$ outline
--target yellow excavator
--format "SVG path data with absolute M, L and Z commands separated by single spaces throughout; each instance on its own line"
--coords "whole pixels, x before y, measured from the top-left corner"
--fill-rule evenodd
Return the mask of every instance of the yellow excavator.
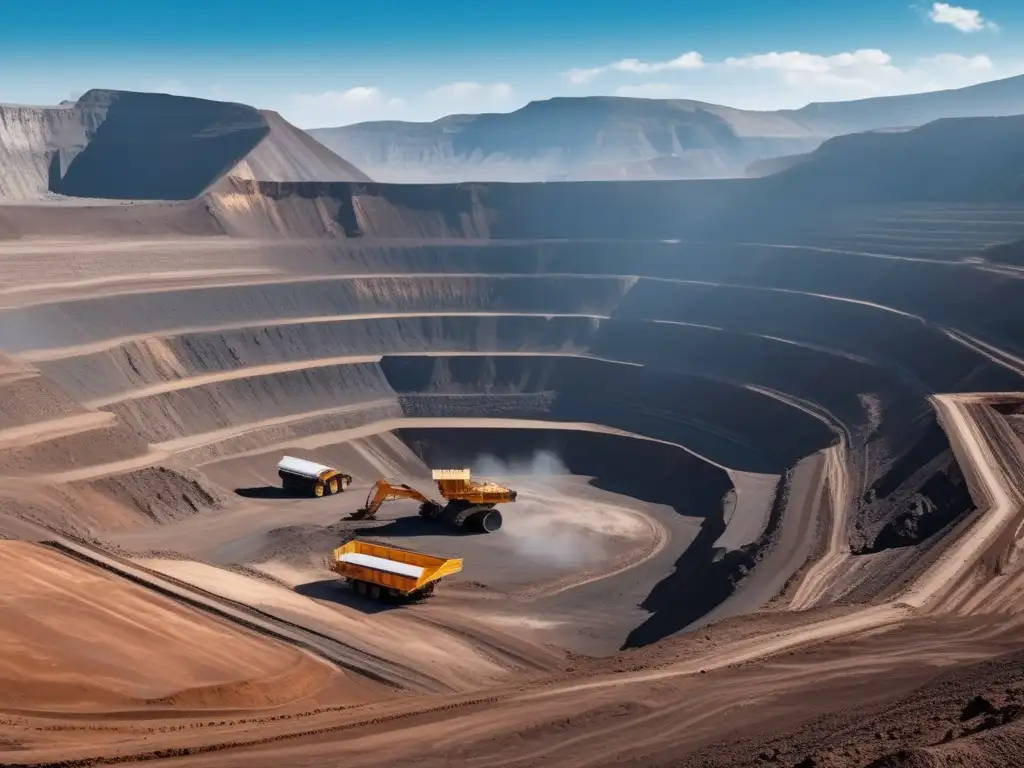
M 410 499 L 420 501 L 419 513 L 421 517 L 483 533 L 491 533 L 499 530 L 502 524 L 502 515 L 495 507 L 499 503 L 515 502 L 518 492 L 492 482 L 473 483 L 470 469 L 432 470 L 432 478 L 436 483 L 440 493 L 447 503 L 443 505 L 427 497 L 416 489 L 404 484 L 393 484 L 382 479 L 377 481 L 370 490 L 364 507 L 351 514 L 348 519 L 355 520 L 373 520 L 383 502 L 400 499 Z

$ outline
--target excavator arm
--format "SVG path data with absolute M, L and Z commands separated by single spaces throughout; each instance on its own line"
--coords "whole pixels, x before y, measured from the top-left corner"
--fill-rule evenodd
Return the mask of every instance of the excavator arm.
M 366 499 L 365 506 L 350 515 L 348 519 L 374 519 L 381 505 L 387 501 L 402 499 L 411 499 L 419 501 L 425 504 L 436 504 L 415 489 L 405 484 L 391 484 L 384 480 L 378 480 L 370 490 Z

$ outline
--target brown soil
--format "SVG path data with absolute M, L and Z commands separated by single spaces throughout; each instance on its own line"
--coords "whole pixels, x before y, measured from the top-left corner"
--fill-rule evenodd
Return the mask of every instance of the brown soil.
M 139 708 L 182 709 L 263 708 L 305 699 L 325 688 L 339 686 L 338 673 L 298 651 L 272 643 L 221 622 L 214 621 L 144 589 L 90 569 L 37 545 L 11 541 L 0 544 L 4 654 L 2 664 L 0 710 L 29 712 L 86 711 Z
M 1024 455 L 1019 429 L 1021 270 L 986 246 L 1024 236 L 1014 163 L 970 152 L 922 179 L 892 175 L 962 129 L 945 125 L 895 140 L 850 141 L 774 177 L 698 185 L 552 185 L 373 185 L 276 117 L 236 105 L 201 104 L 151 141 L 191 149 L 180 169 L 174 154 L 136 164 L 148 144 L 120 140 L 179 102 L 94 92 L 78 109 L 104 122 L 88 141 L 8 155 L 29 170 L 52 167 L 62 190 L 108 198 L 128 190 L 148 203 L 40 200 L 0 205 L 0 545 L 2 629 L 0 763 L 35 765 L 170 761 L 180 765 L 943 765 L 1008 763 L 1020 744 L 1018 658 Z M 436 495 L 429 467 L 463 467 L 519 490 L 498 533 L 474 536 L 421 521 L 411 500 L 388 503 L 373 522 L 346 521 L 380 477 Z M 362 600 L 326 566 L 330 550 L 353 535 L 465 561 L 428 601 L 392 605 Z M 316 500 L 284 494 L 275 467 L 284 453 L 333 464 L 355 477 L 346 493 Z M 888 163 L 833 196 L 834 176 L 874 142 Z M 982 153 L 1016 148 L 999 123 L 987 126 Z M 68 115 L 18 112 L 17 119 L 54 131 Z M 884 206 L 859 206 L 881 177 Z M 972 191 L 965 163 L 995 180 Z

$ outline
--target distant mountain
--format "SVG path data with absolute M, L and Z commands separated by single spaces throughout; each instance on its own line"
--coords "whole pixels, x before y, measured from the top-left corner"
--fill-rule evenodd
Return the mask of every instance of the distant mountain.
M 1024 113 L 1024 75 L 954 90 L 842 102 L 814 103 L 800 109 L 763 112 L 742 110 L 695 101 L 606 97 L 558 98 L 532 103 L 508 114 L 454 115 L 430 123 L 374 122 L 308 131 L 312 136 L 380 181 L 408 182 L 603 180 L 714 178 L 744 176 L 748 166 L 765 159 L 807 153 L 831 137 L 883 128 L 914 127 L 945 117 L 1007 116 Z
M 975 203 L 1024 202 L 1024 114 L 1011 117 L 940 119 L 908 131 L 876 131 L 837 137 L 770 176 L 749 182 L 761 202 L 796 200 L 805 204 L 844 205 L 859 203 L 880 204 L 908 201 L 930 203 L 968 202 Z
M 361 171 L 274 113 L 239 104 L 160 94 L 91 89 L 75 102 L 53 107 L 0 106 L 0 201 L 31 200 L 53 195 L 94 198 L 181 200 L 197 197 L 222 177 L 280 181 L 370 181 Z

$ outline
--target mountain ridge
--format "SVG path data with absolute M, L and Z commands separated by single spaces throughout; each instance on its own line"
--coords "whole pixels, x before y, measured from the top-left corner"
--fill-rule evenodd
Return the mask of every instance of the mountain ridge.
M 91 88 L 74 103 L 48 107 L 0 105 L 0 201 L 27 201 L 58 197 L 152 200 L 183 200 L 196 198 L 223 177 L 369 181 L 369 176 L 276 114 L 243 104 L 156 93 Z
M 840 102 L 814 102 L 798 109 L 770 111 L 745 110 L 693 100 L 664 100 L 614 96 L 560 97 L 530 102 L 514 112 L 450 115 L 431 122 L 375 121 L 340 127 L 307 130 L 312 136 L 380 181 L 407 182 L 614 180 L 721 178 L 744 176 L 748 166 L 766 159 L 808 153 L 833 136 L 890 128 L 913 128 L 940 118 L 1006 116 L 1024 113 L 1024 74 L 962 88 Z

